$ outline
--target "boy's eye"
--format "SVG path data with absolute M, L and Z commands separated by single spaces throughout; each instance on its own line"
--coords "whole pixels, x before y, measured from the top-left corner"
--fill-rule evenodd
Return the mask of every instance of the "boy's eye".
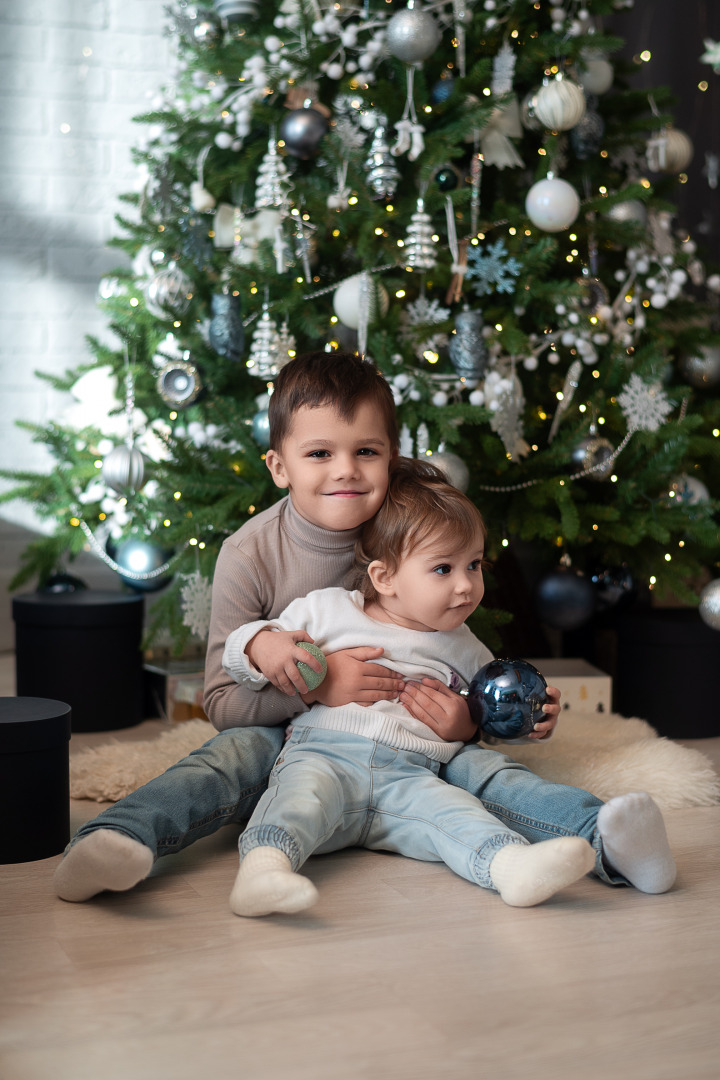
M 308 457 L 313 458 L 323 458 L 329 455 L 328 451 L 323 449 L 319 449 L 308 454 Z
M 365 447 L 358 450 L 358 455 L 367 456 L 377 456 L 377 451 L 369 447 Z

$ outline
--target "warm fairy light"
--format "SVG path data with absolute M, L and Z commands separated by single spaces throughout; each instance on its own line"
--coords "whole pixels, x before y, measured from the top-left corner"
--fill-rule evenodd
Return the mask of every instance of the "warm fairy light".
M 652 186 L 651 185 L 650 181 L 646 178 L 642 178 L 640 181 L 641 186 L 647 189 L 648 189 Z
M 698 88 L 701 92 L 705 92 L 708 88 L 708 82 L 704 80 L 702 80 L 702 81 L 698 83 Z
M 429 105 L 425 105 L 424 108 L 424 112 L 430 114 L 428 113 L 432 113 L 432 107 Z
M 646 49 L 640 53 L 640 59 L 644 62 L 650 62 L 652 54 L 650 50 Z
M 101 459 L 97 459 L 94 463 L 94 467 L 97 469 L 101 469 L 103 464 L 102 460 Z
M 610 482 L 614 483 L 618 482 L 618 478 L 617 474 L 612 474 L 610 478 Z
M 400 239 L 398 239 L 397 242 L 397 246 L 402 248 L 403 246 L 404 248 L 404 240 Z
M 139 302 L 138 298 L 135 297 L 131 297 L 129 301 L 130 306 L 134 307 L 138 307 Z
M 332 237 L 336 238 L 340 236 L 340 232 L 338 229 L 334 229 L 332 233 Z
M 191 538 L 188 542 L 190 546 L 197 546 L 198 542 L 199 541 L 195 538 Z
M 375 235 L 378 236 L 382 235 L 384 230 L 380 227 L 376 227 L 374 231 Z
M 672 559 L 672 557 L 670 553 L 665 553 L 664 558 L 666 562 L 670 562 Z
M 578 406 L 579 412 L 583 413 L 587 410 L 587 406 L 583 403 Z
M 496 325 L 495 323 L 495 328 L 498 332 L 502 332 L 503 328 L 502 324 L 498 323 Z
M 717 438 L 718 437 L 720 437 L 720 429 L 716 428 L 712 431 L 713 436 Z
M 509 235 L 514 236 L 516 235 L 517 231 L 515 227 L 511 226 L 508 229 L 508 231 Z
M 682 548 L 685 546 L 685 542 L 684 540 L 680 540 L 678 543 L 678 546 Z
M 597 421 L 599 425 L 604 425 L 606 421 L 604 417 L 600 416 Z M 599 377 L 599 372 L 598 375 Z
M 649 578 L 649 582 L 651 586 L 655 585 L 657 580 L 655 576 L 653 575 Z
M 593 524 L 592 529 L 594 531 L 598 531 L 599 526 L 597 524 Z
M 171 519 L 166 518 L 163 522 L 164 527 L 170 527 L 171 523 Z
M 98 521 L 102 521 L 106 520 L 106 515 L 103 511 L 98 514 Z
M 600 185 L 598 189 L 599 193 L 603 195 L 607 195 L 607 189 L 604 185 Z
M 200 541 L 198 545 L 198 546 L 201 550 L 205 549 L 206 545 L 205 542 Z
M 80 524 L 79 518 L 74 517 L 70 519 L 70 524 L 74 527 L 78 527 Z
M 558 391 L 557 393 L 556 391 L 556 397 L 558 401 L 563 401 L 564 399 L 564 395 L 562 391 Z
M 539 156 L 546 156 L 547 151 L 542 147 L 538 149 L 538 152 Z
M 394 211 L 394 207 L 391 203 L 386 206 L 386 210 L 389 214 L 390 213 Z
M 487 97 L 491 96 L 491 89 L 487 87 L 484 87 L 482 93 L 483 91 L 483 95 Z
M 180 499 L 182 497 L 182 493 L 179 491 L 177 491 L 173 493 L 173 497 L 176 501 Z
M 354 205 L 358 203 L 358 197 L 355 195 L 353 195 L 348 198 L 348 204 L 350 205 Z
M 405 289 L 400 289 L 395 292 L 396 299 L 397 298 L 401 298 L 405 297 L 406 293 Z
M 504 547 L 508 547 L 509 545 L 509 541 L 507 538 L 503 538 L 500 544 Z

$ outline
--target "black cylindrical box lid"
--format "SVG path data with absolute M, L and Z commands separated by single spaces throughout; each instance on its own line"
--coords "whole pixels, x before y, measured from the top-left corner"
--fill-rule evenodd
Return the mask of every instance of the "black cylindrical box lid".
M 142 595 L 100 590 L 87 589 L 63 593 L 49 593 L 35 592 L 14 597 L 12 602 L 13 618 L 16 623 L 51 626 L 98 627 L 110 624 L 114 626 L 135 624 L 144 614 L 144 599 Z
M 2 697 L 0 701 L 0 753 L 22 753 L 43 750 L 69 742 L 71 734 L 71 707 L 63 701 L 37 697 Z

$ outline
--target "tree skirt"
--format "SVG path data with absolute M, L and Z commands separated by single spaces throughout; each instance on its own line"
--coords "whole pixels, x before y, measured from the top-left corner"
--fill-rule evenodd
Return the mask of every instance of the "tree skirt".
M 574 714 L 564 714 L 552 739 L 545 743 L 493 746 L 548 780 L 589 790 L 604 801 L 614 796 L 637 790 L 649 792 L 663 810 L 715 805 L 720 801 L 720 778 L 705 754 L 662 737 L 644 720 L 624 718 L 618 715 Z M 216 734 L 205 720 L 191 720 L 175 725 L 155 738 L 139 741 L 114 741 L 100 747 L 84 749 L 70 758 L 71 798 L 116 802 L 158 775 Z

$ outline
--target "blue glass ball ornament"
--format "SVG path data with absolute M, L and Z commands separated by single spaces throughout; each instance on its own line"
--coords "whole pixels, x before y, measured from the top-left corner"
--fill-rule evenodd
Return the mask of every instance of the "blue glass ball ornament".
M 152 592 L 160 590 L 169 584 L 173 575 L 169 570 L 152 577 L 142 577 L 141 575 L 150 574 L 162 567 L 172 555 L 172 551 L 165 550 L 152 542 L 138 537 L 129 537 L 116 543 L 110 538 L 106 545 L 107 554 L 120 568 L 117 572 L 124 584 L 134 591 L 141 592 Z
M 430 92 L 430 96 L 432 103 L 439 104 L 448 100 L 452 93 L 454 81 L 452 76 L 448 74 L 443 74 L 438 82 L 434 84 Z
M 261 447 L 268 448 L 270 441 L 270 432 L 268 411 L 264 409 L 257 412 L 252 419 L 252 434 L 255 441 Z
M 65 593 L 86 590 L 88 587 L 86 583 L 80 579 L 66 572 L 57 572 L 49 576 L 37 590 L 41 593 Z
M 542 706 L 547 702 L 545 678 L 533 665 L 524 660 L 498 658 L 483 666 L 470 683 L 467 698 L 472 719 L 479 725 L 481 735 L 488 735 L 505 740 L 519 738 L 531 732 L 535 724 L 543 719 Z
M 588 622 L 595 612 L 596 606 L 596 594 L 590 579 L 579 571 L 561 566 L 545 575 L 537 585 L 535 598 L 536 610 L 541 621 L 558 630 L 567 631 L 576 629 Z

